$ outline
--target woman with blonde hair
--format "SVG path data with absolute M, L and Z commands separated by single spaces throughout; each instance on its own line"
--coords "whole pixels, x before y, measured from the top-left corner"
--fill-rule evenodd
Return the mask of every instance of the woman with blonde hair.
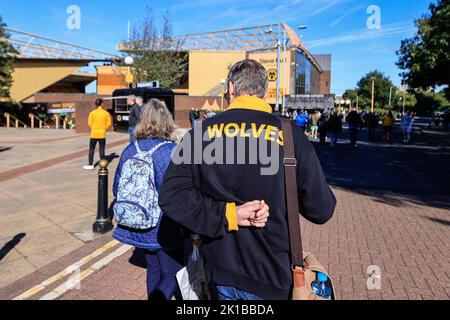
M 147 283 L 148 299 L 153 300 L 169 300 L 178 293 L 176 274 L 183 266 L 184 258 L 184 235 L 183 228 L 171 220 L 165 217 L 158 205 L 158 194 L 166 171 L 171 160 L 171 154 L 176 145 L 171 140 L 175 125 L 171 115 L 164 103 L 153 98 L 147 104 L 143 105 L 141 116 L 134 133 L 136 140 L 123 151 L 115 176 L 113 191 L 116 200 L 114 206 L 114 214 L 118 225 L 113 234 L 114 238 L 126 244 L 131 245 L 144 251 L 147 264 Z

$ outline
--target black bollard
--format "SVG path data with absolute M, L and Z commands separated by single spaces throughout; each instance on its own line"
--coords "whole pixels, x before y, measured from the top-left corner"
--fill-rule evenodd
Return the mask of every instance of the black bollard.
M 94 233 L 104 234 L 112 230 L 113 226 L 112 222 L 109 216 L 108 209 L 108 170 L 107 168 L 109 164 L 107 160 L 101 160 L 99 163 L 99 172 L 98 195 L 98 205 L 96 222 L 93 225 L 93 229 Z

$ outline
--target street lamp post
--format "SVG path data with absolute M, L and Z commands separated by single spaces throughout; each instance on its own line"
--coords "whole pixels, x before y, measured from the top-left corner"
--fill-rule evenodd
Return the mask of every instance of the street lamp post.
M 286 53 L 286 32 L 284 27 L 283 30 L 283 71 L 282 75 L 283 79 L 282 100 L 282 115 L 284 116 L 286 112 L 286 94 L 285 96 L 286 90 L 286 85 L 285 72 L 287 60 Z
M 277 70 L 276 89 L 276 102 L 275 111 L 278 112 L 280 111 L 279 100 L 279 99 L 280 91 L 279 93 L 280 87 L 280 76 L 279 78 L 280 70 L 280 54 L 281 44 L 279 38 L 277 41 Z
M 374 77 L 371 78 L 372 84 L 372 92 L 371 109 L 372 114 L 374 111 L 374 100 L 375 88 L 375 84 L 376 78 Z
M 281 66 L 280 62 L 281 54 L 281 44 L 280 25 L 278 25 L 278 29 L 277 50 L 277 69 L 276 92 L 276 102 L 275 111 L 278 112 L 280 111 L 280 76 Z M 282 102 L 283 106 L 282 113 L 284 116 L 285 112 L 285 75 L 286 53 L 286 30 L 283 26 L 283 53 L 284 57 L 283 68 L 283 75 L 282 73 L 283 81 L 283 97 Z M 306 26 L 302 25 L 298 28 L 302 30 L 307 28 Z M 272 33 L 272 27 L 265 33 Z
M 126 76 L 126 81 L 128 85 L 129 85 L 134 82 L 134 78 L 131 69 L 132 64 L 133 66 L 134 61 L 133 57 L 129 56 L 128 56 L 124 59 L 124 63 L 128 66 L 128 72 Z
M 405 110 L 406 98 L 406 91 L 404 91 L 403 94 L 403 114 L 405 114 Z
M 225 110 L 224 109 L 224 98 L 225 92 L 224 88 L 226 83 L 226 81 L 227 80 L 223 79 L 221 81 L 222 88 L 221 97 L 221 111 Z
M 393 87 L 391 85 L 390 89 L 389 98 L 389 109 L 391 109 L 392 95 L 392 91 Z

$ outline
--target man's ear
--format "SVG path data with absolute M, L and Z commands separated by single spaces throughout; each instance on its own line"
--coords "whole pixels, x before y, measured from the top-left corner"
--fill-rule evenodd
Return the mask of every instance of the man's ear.
M 268 90 L 267 90 L 264 96 L 263 100 L 267 101 L 269 98 L 269 94 Z
M 230 81 L 228 85 L 228 94 L 229 102 L 233 101 L 235 98 L 235 88 L 234 83 Z

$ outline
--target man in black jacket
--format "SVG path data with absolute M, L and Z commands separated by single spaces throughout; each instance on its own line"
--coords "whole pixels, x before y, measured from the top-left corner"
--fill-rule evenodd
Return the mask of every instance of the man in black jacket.
M 134 143 L 135 140 L 134 133 L 135 128 L 139 121 L 141 115 L 141 111 L 143 103 L 143 98 L 141 97 L 135 97 L 135 102 L 132 106 L 130 111 L 129 120 L 129 125 L 130 143 Z
M 353 108 L 351 112 L 347 115 L 346 120 L 349 126 L 350 142 L 353 147 L 357 147 L 357 144 L 358 132 L 363 122 L 362 121 L 361 117 L 358 113 L 356 109 L 357 108 Z
M 226 111 L 212 118 L 206 119 L 187 134 L 175 151 L 159 195 L 159 206 L 168 217 L 201 236 L 203 241 L 201 251 L 205 259 L 205 266 L 212 285 L 214 297 L 223 300 L 288 299 L 292 285 L 290 251 L 285 194 L 283 160 L 283 136 L 280 119 L 273 115 L 271 106 L 266 102 L 268 87 L 267 72 L 262 65 L 253 60 L 244 60 L 234 65 L 229 73 L 227 98 L 232 102 Z M 332 217 L 336 202 L 335 198 L 327 183 L 314 149 L 300 128 L 293 126 L 296 157 L 299 164 L 297 177 L 298 185 L 298 196 L 302 215 L 313 223 L 324 224 Z M 271 212 L 268 221 L 266 209 Z

